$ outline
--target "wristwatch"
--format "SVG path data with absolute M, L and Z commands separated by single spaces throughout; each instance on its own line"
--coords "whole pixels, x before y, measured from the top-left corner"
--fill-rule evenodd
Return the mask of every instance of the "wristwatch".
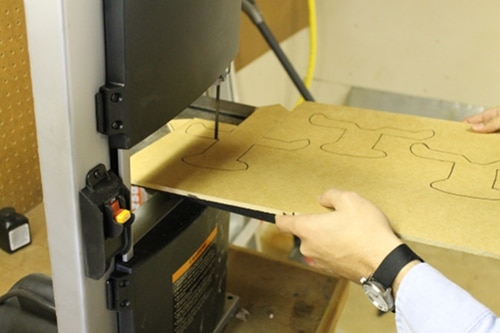
M 362 277 L 360 281 L 364 292 L 372 303 L 380 310 L 384 312 L 394 311 L 394 299 L 392 293 L 392 285 L 397 275 L 405 265 L 412 261 L 417 260 L 424 261 L 405 244 L 401 244 L 388 254 L 373 274 L 369 278 Z

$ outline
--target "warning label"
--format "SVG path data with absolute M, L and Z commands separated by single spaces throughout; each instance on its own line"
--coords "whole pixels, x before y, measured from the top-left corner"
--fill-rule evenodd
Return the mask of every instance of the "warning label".
M 185 332 L 194 319 L 199 310 L 210 296 L 213 274 L 216 268 L 217 252 L 217 248 L 214 241 L 217 234 L 217 227 L 215 227 L 211 233 L 190 258 L 172 275 L 173 295 L 173 318 L 174 332 L 179 333 Z

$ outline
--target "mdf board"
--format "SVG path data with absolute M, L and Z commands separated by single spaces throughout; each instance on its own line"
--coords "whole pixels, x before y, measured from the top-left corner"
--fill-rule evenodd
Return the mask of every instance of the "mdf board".
M 137 185 L 224 204 L 272 214 L 302 214 L 328 211 L 317 203 L 316 197 L 331 187 L 357 191 L 381 207 L 391 220 L 394 228 L 403 238 L 492 257 L 500 258 L 500 228 L 497 223 L 500 212 L 500 133 L 480 134 L 471 132 L 468 124 L 385 112 L 313 103 L 303 103 L 291 112 L 280 106 L 261 107 L 238 126 L 222 124 L 219 128 L 219 140 L 213 140 L 213 122 L 197 119 L 174 124 L 174 131 L 133 156 L 131 160 L 132 182 Z
M 0 140 L 0 207 L 13 206 L 18 212 L 25 213 L 41 202 L 42 196 L 36 137 L 36 133 L 32 94 L 24 11 L 23 2 L 19 0 L 0 0 Z

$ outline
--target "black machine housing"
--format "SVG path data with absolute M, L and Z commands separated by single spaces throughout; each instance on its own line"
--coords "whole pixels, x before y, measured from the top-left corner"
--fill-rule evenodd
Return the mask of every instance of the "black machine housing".
M 108 135 L 110 148 L 130 148 L 149 135 L 177 115 L 204 92 L 221 77 L 225 75 L 238 50 L 241 9 L 241 0 L 104 0 L 104 17 L 106 50 L 106 83 L 100 90 L 96 97 L 98 125 L 98 131 Z
M 130 149 L 175 117 L 201 96 L 212 85 L 225 76 L 238 50 L 241 9 L 241 0 L 104 0 L 104 16 L 106 64 L 106 81 L 96 95 L 97 130 L 108 136 L 112 154 L 119 149 Z M 114 271 L 106 282 L 108 309 L 117 312 L 119 333 L 158 332 L 213 332 L 218 327 L 224 312 L 229 213 L 187 200 L 163 194 L 158 194 L 136 211 L 134 225 L 146 222 L 152 228 L 134 242 L 132 259 L 125 261 L 124 257 L 116 256 Z
M 181 199 L 172 198 L 168 200 L 158 197 L 146 203 L 146 208 L 165 213 L 158 224 L 134 246 L 134 256 L 130 262 L 117 262 L 115 271 L 107 281 L 107 292 L 108 308 L 118 313 L 119 333 L 160 332 L 213 332 L 218 325 L 223 314 L 226 297 L 226 267 L 228 243 L 229 213 Z

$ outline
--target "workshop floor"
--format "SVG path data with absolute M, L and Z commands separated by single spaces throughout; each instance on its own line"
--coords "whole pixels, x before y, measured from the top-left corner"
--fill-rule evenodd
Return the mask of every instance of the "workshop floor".
M 500 299 L 497 292 L 491 292 L 500 290 L 500 260 L 468 254 L 418 243 L 410 243 L 410 245 L 419 255 L 436 268 L 498 314 L 500 314 Z M 395 333 L 394 315 L 391 313 L 380 316 L 366 298 L 359 286 L 353 283 L 349 286 L 349 295 L 346 303 L 335 330 L 328 333 Z M 288 235 L 278 232 L 273 224 L 263 223 L 256 233 L 261 250 L 271 256 L 286 257 L 292 240 Z
M 358 286 L 353 283 L 349 286 L 348 297 L 338 323 L 335 330 L 328 333 L 357 333 L 362 332 L 391 333 L 396 332 L 394 324 L 394 318 L 392 314 L 378 316 L 377 312 L 373 306 L 367 301 L 366 297 Z M 263 223 L 256 232 L 257 243 L 260 250 L 269 256 L 283 259 L 288 257 L 291 245 L 293 241 L 290 235 L 282 233 L 276 230 L 275 226 L 267 223 Z

